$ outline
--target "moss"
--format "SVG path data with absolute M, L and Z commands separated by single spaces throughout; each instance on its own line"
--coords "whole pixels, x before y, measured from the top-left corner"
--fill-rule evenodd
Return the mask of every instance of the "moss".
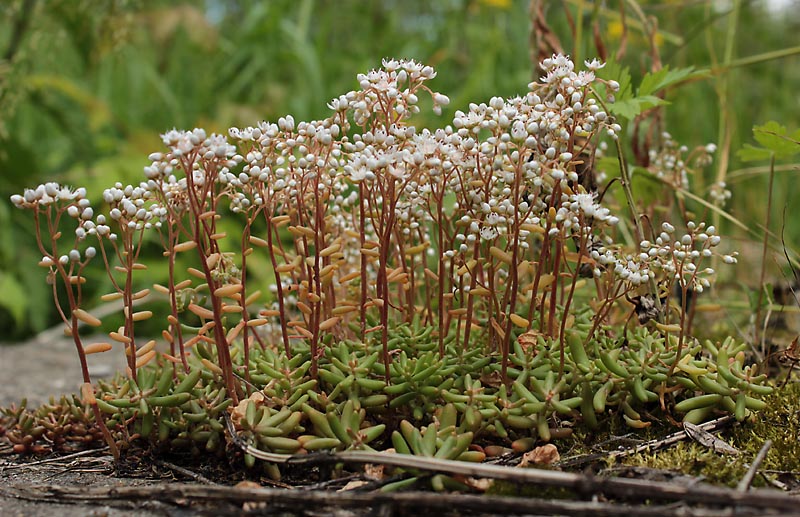
M 633 455 L 622 462 L 627 465 L 640 466 L 678 471 L 688 475 L 703 477 L 708 482 L 731 485 L 735 485 L 747 471 L 748 467 L 768 438 L 773 441 L 773 445 L 760 470 L 800 471 L 800 384 L 792 383 L 766 397 L 767 408 L 752 417 L 747 421 L 725 429 L 717 435 L 742 453 L 736 456 L 718 454 L 697 443 L 685 441 L 663 450 Z M 765 484 L 760 477 L 756 477 L 753 484 L 757 486 Z
M 800 402 L 800 383 L 791 383 L 781 389 L 777 389 L 764 399 L 768 407 L 755 415 L 748 424 L 735 427 L 730 434 L 730 443 L 741 450 L 748 458 L 753 458 L 767 439 L 773 440 L 773 445 L 763 464 L 761 469 L 789 471 L 800 471 Z
M 667 449 L 650 453 L 642 453 L 630 457 L 623 463 L 634 466 L 643 466 L 656 469 L 676 471 L 695 477 L 702 477 L 705 481 L 716 484 L 725 484 L 734 487 L 747 471 L 747 463 L 750 458 L 744 454 L 735 456 L 719 454 L 699 444 L 692 442 L 682 442 Z

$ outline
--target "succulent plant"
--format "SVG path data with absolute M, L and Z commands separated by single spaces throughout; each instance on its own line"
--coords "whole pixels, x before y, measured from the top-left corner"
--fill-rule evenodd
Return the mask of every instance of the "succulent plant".
M 483 453 L 468 448 L 481 440 L 522 449 L 566 435 L 576 424 L 595 428 L 606 418 L 620 418 L 633 428 L 648 427 L 654 414 L 675 415 L 694 423 L 722 411 L 742 420 L 763 406 L 760 397 L 771 391 L 754 366 L 745 365 L 744 344 L 701 342 L 692 335 L 685 299 L 709 287 L 713 270 L 700 267 L 721 242 L 713 226 L 686 221 L 684 235 L 666 220 L 652 242 L 644 240 L 638 213 L 631 218 L 638 242 L 626 248 L 614 228 L 620 219 L 579 181 L 580 155 L 604 136 L 617 142 L 621 128 L 607 113 L 597 91 L 612 93 L 620 84 L 596 77 L 596 61 L 579 71 L 566 55 L 543 61 L 543 75 L 524 96 L 471 105 L 444 130 L 418 130 L 407 123 L 423 92 L 430 94 L 436 110 L 450 100 L 426 86 L 436 72 L 414 61 L 385 60 L 383 69 L 359 76 L 359 89 L 333 100 L 328 119 L 296 123 L 292 116 L 223 134 L 172 130 L 161 136 L 167 150 L 151 154 L 140 186 L 115 185 L 102 194 L 110 212 L 95 216 L 83 188 L 74 191 L 50 182 L 11 198 L 17 207 L 33 211 L 47 280 L 60 283 L 69 301 L 53 298 L 81 359 L 82 394 L 31 411 L 22 406 L 7 410 L 6 435 L 20 453 L 104 439 L 115 454 L 134 443 L 223 452 L 229 421 L 238 440 L 260 451 L 283 455 L 322 450 L 368 449 L 385 445 L 388 435 L 398 452 L 479 461 Z M 103 300 L 122 299 L 124 325 L 107 335 L 126 349 L 127 370 L 109 382 L 91 384 L 85 356 L 112 350 L 112 343 L 83 344 L 78 325 L 103 325 L 81 306 L 84 270 L 98 253 L 114 288 Z M 138 272 L 148 267 L 138 259 L 145 232 L 158 233 L 169 268 L 168 284 L 152 286 L 170 301 L 162 336 L 170 352 L 158 351 L 155 339 L 141 345 L 139 321 L 161 321 L 151 310 L 134 310 L 134 301 L 146 301 L 151 289 L 134 289 Z M 249 275 L 258 252 L 274 283 L 267 303 Z M 76 226 L 67 251 L 58 220 Z M 621 183 L 630 208 L 636 207 L 627 180 Z M 455 480 L 437 475 L 431 482 L 439 489 Z M 665 294 L 676 290 L 683 296 L 679 304 Z M 244 464 L 254 466 L 256 457 L 247 452 Z M 639 326 L 623 323 L 627 311 Z
M 420 430 L 408 421 L 404 420 L 400 423 L 399 428 L 392 433 L 392 443 L 397 454 L 413 454 L 425 457 L 465 461 L 482 462 L 486 456 L 482 451 L 470 450 L 474 435 L 472 431 L 463 431 L 464 427 L 471 427 L 464 422 L 458 423 L 458 412 L 454 404 L 447 404 L 439 408 L 432 422 Z M 449 476 L 441 475 L 435 475 L 429 478 L 431 486 L 437 491 L 441 491 L 448 487 L 464 488 L 462 484 Z M 382 490 L 390 491 L 416 483 L 419 479 L 416 475 L 405 479 L 384 485 Z
M 742 420 L 765 406 L 761 398 L 772 391 L 754 365 L 744 365 L 744 345 L 731 339 L 687 345 L 678 359 L 667 344 L 671 341 L 659 333 L 638 330 L 630 334 L 624 349 L 612 338 L 600 338 L 584 349 L 580 331 L 570 333 L 563 374 L 559 375 L 559 342 L 542 337 L 533 343 L 517 338 L 510 384 L 500 383 L 495 363 L 485 362 L 483 353 L 463 353 L 450 343 L 443 359 L 434 350 L 414 352 L 397 342 L 398 354 L 392 365 L 391 384 L 386 384 L 379 366 L 380 343 L 369 346 L 344 341 L 331 344 L 319 363 L 319 379 L 311 378 L 309 357 L 300 349 L 290 358 L 281 350 L 254 348 L 249 359 L 252 369 L 250 384 L 241 383 L 251 394 L 234 406 L 216 372 L 194 357 L 188 374 L 172 363 L 158 361 L 141 370 L 136 381 L 122 376 L 97 383 L 96 400 L 119 447 L 124 449 L 134 442 L 194 450 L 221 451 L 225 445 L 224 418 L 229 414 L 241 438 L 258 450 L 289 455 L 305 451 L 371 449 L 390 439 L 398 452 L 453 458 L 478 458 L 477 451 L 466 450 L 475 441 L 527 451 L 537 443 L 569 435 L 575 424 L 594 428 L 606 418 L 622 418 L 634 430 L 651 424 L 645 417 L 665 410 L 694 423 L 727 412 Z M 17 452 L 36 452 L 73 447 L 102 440 L 90 409 L 75 395 L 29 410 L 24 404 L 3 410 L 7 424 L 5 435 Z M 244 355 L 232 349 L 238 369 Z M 254 465 L 255 457 L 245 455 L 245 464 Z M 678 360 L 672 375 L 668 365 Z

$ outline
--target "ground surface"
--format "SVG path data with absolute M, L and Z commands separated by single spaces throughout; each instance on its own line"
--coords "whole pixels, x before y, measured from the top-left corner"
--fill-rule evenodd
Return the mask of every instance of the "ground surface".
M 52 396 L 58 397 L 62 394 L 71 394 L 77 392 L 82 382 L 78 357 L 72 340 L 57 335 L 57 332 L 49 331 L 25 343 L 0 345 L 0 378 L 4 380 L 0 385 L 0 406 L 7 406 L 12 403 L 17 403 L 23 398 L 27 398 L 31 407 L 44 403 Z M 88 356 L 90 373 L 93 380 L 112 376 L 114 372 L 124 368 L 124 360 L 122 354 L 113 352 Z M 94 340 L 88 339 L 84 344 L 90 344 Z
M 222 470 L 203 458 L 173 459 L 173 463 L 148 457 L 146 452 L 136 452 L 134 460 L 122 465 L 115 464 L 108 452 L 96 451 L 66 457 L 22 458 L 12 453 L 9 446 L 0 442 L 0 516 L 103 516 L 116 517 L 125 515 L 164 516 L 242 514 L 243 510 L 248 514 L 336 516 L 387 515 L 419 515 L 418 501 L 358 505 L 352 498 L 367 496 L 367 492 L 333 492 L 347 481 L 328 481 L 310 487 L 306 474 L 294 476 L 305 481 L 288 488 L 298 488 L 309 497 L 344 496 L 341 509 L 329 501 L 315 510 L 313 501 L 307 501 L 304 510 L 295 510 L 283 503 L 267 507 L 262 503 L 244 503 L 223 498 L 200 504 L 182 495 L 181 490 L 209 490 L 231 486 L 243 478 L 242 473 Z M 0 408 L 27 398 L 31 407 L 45 402 L 52 396 L 75 393 L 82 382 L 73 343 L 53 333 L 25 343 L 0 346 Z M 94 380 L 110 376 L 125 367 L 121 354 L 113 353 L 90 356 L 90 369 Z M 125 490 L 128 495 L 117 500 L 101 499 L 92 502 L 80 501 L 64 504 L 71 496 L 63 490 L 91 491 L 113 489 Z M 626 511 L 620 506 L 590 510 L 590 506 L 605 503 L 585 500 L 573 504 L 589 506 L 568 513 L 572 515 L 637 515 L 636 510 Z M 679 502 L 665 508 L 668 513 L 649 513 L 649 515 L 671 515 L 675 514 L 715 516 L 732 509 L 710 511 L 686 508 Z M 664 481 L 655 477 L 653 468 L 640 471 L 631 470 L 627 475 L 641 480 Z M 440 516 L 463 514 L 464 504 L 454 501 L 453 506 L 437 509 Z M 677 483 L 672 472 L 660 471 L 672 485 L 695 486 L 701 479 L 689 477 L 689 483 Z M 552 497 L 552 491 L 537 488 L 532 497 Z M 415 497 L 447 498 L 445 494 L 404 494 Z M 490 515 L 502 513 L 498 510 L 484 509 L 471 515 Z M 148 490 L 159 491 L 160 496 L 147 499 Z M 139 489 L 145 494 L 131 497 L 130 493 Z M 268 480 L 261 478 L 260 486 L 269 486 Z M 800 515 L 786 511 L 772 515 Z M 271 500 L 269 494 L 262 494 L 262 501 Z M 455 494 L 464 500 L 474 496 Z M 754 515 L 750 506 L 751 513 L 739 511 L 740 515 Z M 173 488 L 176 494 L 163 494 Z
M 0 408 L 27 398 L 31 407 L 45 402 L 52 396 L 75 393 L 82 381 L 78 361 L 73 342 L 51 333 L 24 343 L 0 346 Z M 0 455 L 0 484 L 5 485 L 50 483 L 77 486 L 119 485 L 124 486 L 157 482 L 138 479 L 115 478 L 110 476 L 113 471 L 110 456 L 97 458 L 92 462 L 84 461 L 69 466 L 70 461 L 48 464 L 25 466 L 18 463 L 15 455 Z M 27 501 L 9 497 L 0 492 L 0 515 L 5 516 L 109 516 L 129 515 L 129 511 L 94 505 L 72 504 L 68 505 Z M 121 354 L 108 353 L 90 356 L 90 372 L 95 379 L 110 376 L 119 368 L 124 366 Z M 165 514 L 140 507 L 136 513 L 145 516 Z

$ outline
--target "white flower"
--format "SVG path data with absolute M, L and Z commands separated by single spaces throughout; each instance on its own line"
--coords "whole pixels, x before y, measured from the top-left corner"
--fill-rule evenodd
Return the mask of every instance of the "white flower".
M 589 70 L 596 71 L 605 67 L 606 65 L 607 64 L 600 61 L 596 58 L 595 58 L 591 60 L 593 61 L 584 61 L 584 64 Z

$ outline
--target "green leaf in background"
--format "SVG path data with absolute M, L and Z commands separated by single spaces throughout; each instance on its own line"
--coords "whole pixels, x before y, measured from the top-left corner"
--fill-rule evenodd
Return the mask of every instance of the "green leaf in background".
M 28 304 L 28 299 L 24 288 L 12 275 L 0 271 L 0 293 L 3 293 L 0 297 L 0 307 L 7 310 L 10 313 L 17 325 L 22 325 L 25 321 Z
M 682 68 L 673 70 L 667 65 L 655 72 L 648 73 L 644 76 L 637 92 L 638 97 L 647 96 L 690 79 L 708 77 L 708 70 L 696 70 L 692 67 Z
M 745 162 L 756 161 L 765 161 L 771 159 L 772 153 L 770 150 L 753 146 L 750 144 L 745 144 L 742 149 L 739 150 L 737 154 L 740 159 Z
M 597 74 L 604 79 L 617 81 L 620 85 L 619 90 L 615 94 L 615 102 L 609 106 L 609 111 L 616 116 L 631 120 L 641 113 L 651 108 L 669 103 L 656 95 L 658 92 L 687 80 L 707 76 L 708 72 L 704 70 L 696 70 L 692 67 L 671 70 L 668 65 L 655 72 L 645 74 L 635 93 L 629 68 L 623 67 L 612 59 Z
M 763 147 L 757 147 L 747 144 L 738 153 L 739 158 L 744 161 L 768 160 L 774 155 L 775 158 L 785 158 L 793 156 L 800 153 L 800 129 L 795 130 L 793 133 L 789 134 L 787 128 L 774 121 L 770 121 L 763 125 L 753 127 L 754 139 Z
M 614 95 L 615 100 L 613 104 L 609 106 L 609 111 L 614 114 L 630 120 L 634 118 L 637 113 L 635 103 L 631 103 L 634 98 L 631 75 L 628 67 L 624 67 L 618 63 L 615 59 L 611 58 L 607 62 L 604 68 L 600 69 L 597 73 L 598 77 L 608 80 L 615 80 L 619 85 L 619 89 Z M 599 95 L 604 99 L 607 95 L 607 90 L 600 88 Z

